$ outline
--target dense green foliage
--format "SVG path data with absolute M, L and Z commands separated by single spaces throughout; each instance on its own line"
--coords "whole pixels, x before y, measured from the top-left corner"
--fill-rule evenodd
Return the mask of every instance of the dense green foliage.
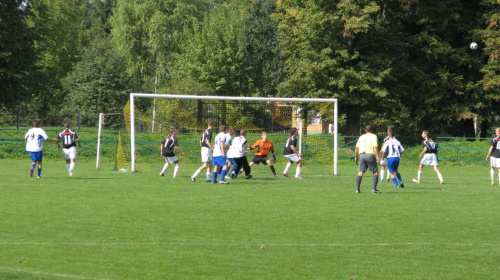
M 122 0 L 87 1 L 83 0 L 5 0 L 0 5 L 0 81 L 2 85 L 0 99 L 0 125 L 28 125 L 34 117 L 42 118 L 46 125 L 60 125 L 65 118 L 88 126 L 94 125 L 97 113 L 120 111 L 126 103 L 128 92 L 149 92 L 243 96 L 336 97 L 340 102 L 340 132 L 345 135 L 358 135 L 365 123 L 374 123 L 381 132 L 388 125 L 396 125 L 401 135 L 413 135 L 423 128 L 432 130 L 434 134 L 475 137 L 474 119 L 478 122 L 482 137 L 489 136 L 492 127 L 498 126 L 500 57 L 499 53 L 500 3 L 492 0 L 475 1 L 461 0 L 399 0 L 395 1 L 343 0 L 326 1 L 310 0 L 197 0 Z M 473 51 L 468 45 L 475 40 L 480 47 Z M 139 106 L 151 108 L 150 101 L 143 101 Z

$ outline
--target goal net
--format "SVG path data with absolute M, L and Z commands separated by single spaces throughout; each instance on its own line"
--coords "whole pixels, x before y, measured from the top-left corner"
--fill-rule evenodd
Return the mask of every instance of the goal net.
M 261 131 L 267 131 L 268 139 L 274 143 L 277 160 L 275 167 L 278 173 L 285 167 L 287 160 L 281 155 L 291 127 L 299 128 L 298 148 L 302 154 L 303 167 L 302 174 L 321 175 L 337 175 L 337 100 L 316 98 L 278 98 L 232 97 L 138 93 L 131 93 L 129 102 L 124 109 L 124 119 L 126 123 L 126 131 L 121 132 L 117 156 L 118 168 L 142 172 L 160 172 L 164 162 L 160 154 L 160 144 L 164 137 L 168 135 L 171 126 L 177 127 L 179 146 L 185 155 L 178 155 L 183 170 L 195 171 L 201 164 L 199 141 L 209 119 L 214 120 L 213 135 L 217 134 L 219 125 L 231 126 L 236 130 L 243 129 L 247 130 L 247 141 L 250 146 L 261 138 Z M 261 165 L 253 165 L 252 174 L 268 168 Z M 253 156 L 253 151 L 249 151 L 247 155 L 249 162 Z

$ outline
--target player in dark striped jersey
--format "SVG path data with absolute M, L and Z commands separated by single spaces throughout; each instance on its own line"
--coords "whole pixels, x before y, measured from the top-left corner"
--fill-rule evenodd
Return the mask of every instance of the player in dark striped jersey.
M 75 165 L 77 152 L 76 145 L 77 142 L 80 149 L 81 148 L 81 144 L 76 132 L 71 129 L 72 125 L 69 121 L 64 122 L 65 130 L 59 134 L 57 138 L 62 140 L 63 147 L 62 151 L 66 160 L 66 167 L 69 173 L 69 177 L 73 177 L 73 172 Z
M 211 143 L 212 139 L 213 120 L 209 119 L 208 122 L 208 128 L 204 131 L 200 140 L 201 152 L 201 160 L 203 164 L 200 168 L 196 170 L 194 174 L 190 177 L 192 182 L 195 182 L 197 175 L 207 168 L 206 175 L 206 182 L 210 184 L 212 161 L 212 153 L 213 147 Z
M 490 148 L 486 157 L 486 161 L 490 160 L 490 165 L 491 169 L 490 170 L 491 184 L 493 187 L 495 183 L 494 180 L 494 169 L 497 168 L 498 170 L 499 186 L 500 184 L 500 127 L 496 128 L 495 132 L 496 136 L 491 140 L 490 144 Z
M 282 175 L 286 177 L 288 177 L 287 173 L 289 169 L 293 163 L 297 163 L 296 172 L 294 178 L 297 179 L 302 179 L 300 176 L 302 164 L 301 159 L 301 153 L 296 149 L 297 145 L 297 141 L 296 137 L 297 133 L 297 128 L 291 128 L 290 130 L 290 134 L 291 134 L 287 139 L 287 140 L 285 144 L 284 151 L 283 153 L 285 158 L 287 158 L 288 162 Z
M 422 159 L 419 166 L 419 170 L 417 175 L 417 179 L 413 179 L 413 182 L 420 183 L 422 172 L 424 166 L 432 166 L 437 174 L 440 184 L 444 183 L 442 175 L 438 169 L 438 162 L 437 158 L 438 146 L 436 142 L 429 137 L 429 133 L 426 129 L 422 133 L 422 138 L 424 139 L 422 142 L 423 150 L 419 155 Z
M 185 153 L 180 150 L 176 135 L 177 133 L 177 127 L 170 127 L 170 135 L 165 137 L 161 144 L 161 154 L 165 159 L 165 163 L 163 168 L 160 173 L 160 176 L 164 176 L 166 170 L 170 164 L 175 164 L 175 166 L 173 174 L 173 178 L 176 178 L 179 170 L 179 160 L 175 154 L 175 150 L 179 151 L 179 153 L 183 154 Z

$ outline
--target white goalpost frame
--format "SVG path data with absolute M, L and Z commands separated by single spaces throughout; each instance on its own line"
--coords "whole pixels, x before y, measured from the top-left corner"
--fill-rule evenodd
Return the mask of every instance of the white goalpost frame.
M 338 175 L 338 107 L 338 100 L 333 98 L 289 98 L 267 97 L 242 97 L 220 96 L 210 96 L 188 95 L 155 94 L 151 93 L 130 93 L 130 135 L 131 140 L 130 144 L 131 148 L 131 172 L 135 172 L 135 149 L 135 110 L 134 99 L 135 97 L 156 98 L 184 99 L 203 100 L 222 100 L 245 101 L 264 101 L 287 102 L 321 102 L 326 103 L 330 102 L 334 103 L 333 122 L 333 158 L 334 162 L 333 167 L 333 171 L 334 175 Z M 299 144 L 299 149 L 302 147 Z

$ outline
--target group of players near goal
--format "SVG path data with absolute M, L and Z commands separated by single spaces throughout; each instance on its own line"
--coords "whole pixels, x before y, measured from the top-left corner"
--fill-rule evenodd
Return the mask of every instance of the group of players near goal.
M 275 177 L 276 173 L 273 163 L 276 159 L 273 142 L 268 139 L 266 131 L 262 131 L 262 138 L 253 145 L 247 145 L 246 130 L 235 130 L 229 126 L 221 125 L 213 143 L 212 138 L 213 120 L 208 120 L 207 129 L 203 132 L 200 140 L 202 165 L 190 177 L 191 181 L 195 182 L 197 177 L 202 171 L 206 171 L 205 182 L 217 183 L 217 178 L 220 174 L 219 184 L 228 184 L 225 178 L 228 174 L 232 178 L 237 178 L 242 168 L 245 173 L 246 180 L 253 176 L 250 174 L 252 165 L 262 163 L 269 166 Z M 361 180 L 366 170 L 370 170 L 374 173 L 372 193 L 381 193 L 377 188 L 378 178 L 378 163 L 381 162 L 381 181 L 384 181 L 384 173 L 387 168 L 387 181 L 391 180 L 397 187 L 404 187 L 403 180 L 397 169 L 399 165 L 399 159 L 404 149 L 400 142 L 394 137 L 394 126 L 387 129 L 388 134 L 380 151 L 378 149 L 377 138 L 371 131 L 371 126 L 365 126 L 365 133 L 358 140 L 355 150 L 355 162 L 359 160 L 358 175 L 356 180 L 357 188 L 356 193 L 360 193 Z M 41 119 L 34 119 L 33 128 L 29 129 L 24 138 L 27 150 L 32 161 L 29 174 L 33 178 L 35 169 L 38 164 L 37 178 L 41 178 L 43 153 L 42 140 L 56 142 L 59 150 L 59 140 L 63 143 L 63 152 L 69 177 L 73 177 L 77 153 L 76 144 L 81 148 L 80 140 L 69 121 L 64 122 L 64 130 L 55 138 L 49 138 L 45 131 L 41 128 Z M 437 167 L 437 143 L 430 138 L 428 130 L 423 130 L 422 135 L 422 144 L 423 150 L 418 157 L 422 157 L 416 179 L 412 179 L 416 183 L 420 183 L 422 172 L 424 166 L 432 166 L 436 172 L 441 185 L 444 181 L 442 176 Z M 176 135 L 178 128 L 170 127 L 170 135 L 165 137 L 161 144 L 161 154 L 165 159 L 165 164 L 160 173 L 162 177 L 170 164 L 175 164 L 173 178 L 177 177 L 179 170 L 179 161 L 175 153 L 174 149 L 184 154 L 179 147 Z M 283 154 L 288 161 L 282 175 L 288 178 L 288 171 L 293 163 L 297 164 L 294 178 L 301 179 L 300 175 L 302 167 L 301 154 L 297 149 L 297 128 L 290 128 L 290 135 L 286 141 Z M 490 142 L 490 146 L 485 160 L 490 162 L 490 170 L 491 186 L 495 185 L 495 169 L 498 169 L 498 180 L 500 186 L 500 126 L 495 131 L 495 135 Z M 256 149 L 252 160 L 249 164 L 246 157 L 246 151 Z M 268 156 L 272 152 L 272 161 Z
M 253 165 L 262 163 L 268 166 L 275 177 L 277 176 L 273 163 L 276 159 L 273 142 L 267 139 L 267 131 L 262 131 L 261 138 L 252 145 L 247 145 L 246 133 L 246 129 L 235 130 L 230 126 L 220 125 L 218 133 L 212 143 L 212 138 L 214 122 L 211 119 L 207 121 L 207 127 L 203 132 L 200 141 L 202 165 L 190 176 L 191 181 L 195 182 L 198 175 L 205 170 L 205 182 L 216 184 L 229 184 L 226 178 L 236 179 L 240 173 L 240 171 L 244 171 L 246 180 L 252 178 L 251 169 Z M 161 154 L 165 159 L 165 163 L 159 175 L 163 176 L 170 163 L 175 165 L 173 177 L 176 178 L 179 170 L 179 160 L 175 154 L 175 150 L 182 154 L 185 154 L 179 147 L 176 135 L 177 131 L 177 127 L 170 127 L 170 135 L 165 137 L 161 144 Z M 289 137 L 287 138 L 283 152 L 283 156 L 288 160 L 288 162 L 282 175 L 288 178 L 288 171 L 293 163 L 297 164 L 294 179 L 301 179 L 300 175 L 302 166 L 301 154 L 297 149 L 297 140 L 296 136 L 298 132 L 296 128 L 291 128 Z M 247 150 L 255 150 L 254 156 L 249 164 L 246 156 Z M 220 175 L 220 181 L 217 180 Z

